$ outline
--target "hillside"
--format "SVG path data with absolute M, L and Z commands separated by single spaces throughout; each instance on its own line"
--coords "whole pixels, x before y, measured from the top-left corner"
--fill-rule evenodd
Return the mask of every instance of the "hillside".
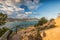
M 55 24 L 58 28 L 60 25 L 60 16 L 58 16 L 55 20 L 56 24 Z
M 58 16 L 55 20 L 55 25 L 56 27 L 51 29 L 45 30 L 46 36 L 47 37 L 43 37 L 43 40 L 60 40 L 60 16 Z
M 9 22 L 20 21 L 38 21 L 40 19 L 34 18 L 19 18 L 21 19 L 17 18 L 7 18 L 7 20 L 5 21 Z
M 43 37 L 43 30 L 41 34 L 43 39 L 44 40 L 60 40 L 60 27 L 56 27 L 51 29 L 45 30 L 44 31 L 46 35 L 47 36 Z M 34 31 L 28 31 L 34 28 L 30 28 L 25 30 L 19 31 L 18 32 L 18 33 L 13 36 L 12 39 L 13 40 L 18 40 L 16 39 L 20 40 L 21 38 L 24 40 L 28 40 L 28 37 L 31 33 L 31 35 L 35 35 L 36 32 Z M 27 33 L 24 33 L 25 32 Z M 23 37 L 24 38 L 22 38 L 22 37 Z
M 43 40 L 60 40 L 60 27 L 55 27 L 57 28 L 48 29 L 50 30 L 45 30 L 46 36 L 47 37 L 43 37 Z
M 55 19 L 55 23 L 56 27 L 55 28 L 51 28 L 46 30 L 41 31 L 41 35 L 43 40 L 60 40 L 60 26 L 59 28 L 60 24 L 60 20 L 59 22 L 60 18 L 60 17 L 59 17 Z M 35 37 L 36 31 L 34 27 L 28 27 L 30 28 L 19 30 L 21 31 L 17 31 L 19 32 L 13 36 L 11 40 L 22 40 L 20 39 L 27 40 L 36 40 L 29 35 L 33 35 L 31 36 Z M 44 35 L 45 32 L 45 37 Z M 29 37 L 30 36 L 30 39 Z

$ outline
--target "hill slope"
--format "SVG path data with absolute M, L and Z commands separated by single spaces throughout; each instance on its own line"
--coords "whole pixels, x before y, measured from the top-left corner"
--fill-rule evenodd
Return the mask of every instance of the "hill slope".
M 57 28 L 48 29 L 50 30 L 45 30 L 46 36 L 47 37 L 43 37 L 43 40 L 60 40 L 60 27 L 55 27 Z

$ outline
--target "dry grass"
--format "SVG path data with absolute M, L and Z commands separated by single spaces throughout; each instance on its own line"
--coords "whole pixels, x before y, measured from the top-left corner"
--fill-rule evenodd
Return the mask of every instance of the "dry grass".
M 56 25 L 55 23 L 56 27 L 51 29 L 45 30 L 46 36 L 47 37 L 43 37 L 43 40 L 60 40 L 60 17 L 59 17 L 55 19 Z
M 46 36 L 47 37 L 43 37 L 43 40 L 60 40 L 60 27 L 55 27 L 57 28 L 48 29 L 50 30 L 45 30 Z

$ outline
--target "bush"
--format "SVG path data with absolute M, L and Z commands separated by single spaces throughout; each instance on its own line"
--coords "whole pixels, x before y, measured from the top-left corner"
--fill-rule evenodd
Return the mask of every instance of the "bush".
M 48 29 L 56 27 L 55 25 L 51 25 L 47 27 L 45 28 Z
M 38 23 L 38 25 L 42 25 L 48 22 L 48 20 L 44 17 L 40 18 L 40 19 Z
M 42 38 L 40 34 L 40 32 L 41 30 L 50 29 L 50 28 L 54 28 L 55 26 L 53 21 L 54 21 L 54 19 L 51 19 L 49 20 L 49 23 L 48 20 L 45 17 L 43 17 L 38 21 L 38 23 L 33 26 L 36 28 L 36 32 L 38 33 L 36 34 L 36 40 L 42 40 Z M 44 24 L 48 22 L 48 25 L 45 25 L 44 27 L 41 27 Z M 52 23 L 52 24 L 49 24 Z M 49 25 L 49 26 L 48 26 Z
M 7 15 L 8 14 L 3 14 L 1 11 L 0 16 L 0 25 L 4 25 L 6 23 Z
M 35 36 L 35 40 L 42 40 L 42 38 L 40 34 L 41 33 L 37 33 Z
M 10 29 L 4 27 L 2 28 L 0 28 L 0 37 L 8 30 Z

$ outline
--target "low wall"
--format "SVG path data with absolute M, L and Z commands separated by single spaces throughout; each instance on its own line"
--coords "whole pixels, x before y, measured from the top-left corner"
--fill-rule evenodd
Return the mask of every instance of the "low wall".
M 10 31 L 9 29 L 8 31 L 3 34 L 0 38 L 0 40 L 7 40 L 7 36 L 9 35 Z

